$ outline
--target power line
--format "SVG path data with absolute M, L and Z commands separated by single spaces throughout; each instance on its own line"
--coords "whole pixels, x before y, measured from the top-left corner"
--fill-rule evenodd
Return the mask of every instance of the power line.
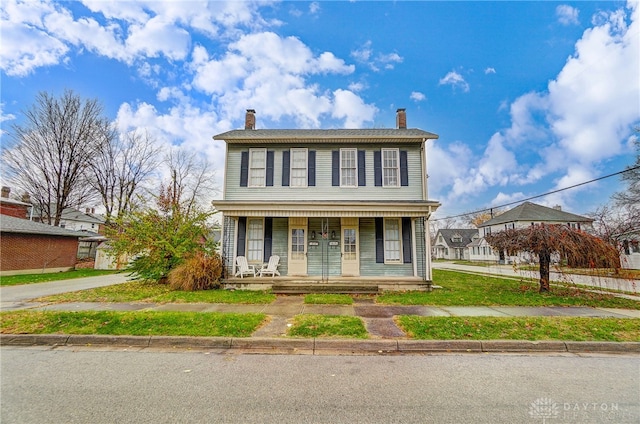
M 461 217 L 481 212 L 489 211 L 521 203 L 530 200 L 542 197 L 578 187 L 628 172 L 640 169 L 640 165 L 634 167 L 628 168 L 622 171 L 610 174 L 594 179 L 559 189 L 523 199 L 500 205 L 456 215 L 449 216 L 441 218 L 433 219 L 430 221 L 437 221 Z

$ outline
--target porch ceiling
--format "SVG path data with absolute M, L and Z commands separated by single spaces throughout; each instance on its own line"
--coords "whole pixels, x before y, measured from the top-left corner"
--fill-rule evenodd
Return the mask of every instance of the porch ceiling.
M 264 216 L 277 217 L 398 217 L 429 217 L 441 204 L 434 201 L 400 202 L 313 202 L 309 201 L 303 202 L 259 202 L 213 201 L 213 206 L 227 216 L 251 216 L 260 217 Z

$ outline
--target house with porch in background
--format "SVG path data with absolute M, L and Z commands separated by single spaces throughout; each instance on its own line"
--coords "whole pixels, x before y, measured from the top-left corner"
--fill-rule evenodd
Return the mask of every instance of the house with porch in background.
M 470 255 L 471 251 L 468 247 L 470 244 L 479 240 L 478 229 L 439 229 L 436 235 L 433 250 L 435 259 L 460 260 L 471 260 Z
M 212 202 L 222 214 L 222 253 L 226 271 L 225 286 L 250 289 L 278 289 L 288 285 L 324 287 L 326 291 L 349 291 L 349 287 L 365 286 L 378 290 L 430 289 L 431 284 L 430 240 L 428 229 L 429 219 L 440 203 L 428 198 L 426 160 L 426 140 L 439 138 L 435 133 L 408 128 L 405 109 L 397 109 L 395 129 L 257 129 L 255 110 L 246 111 L 245 128 L 216 135 L 213 139 L 226 141 L 226 161 L 223 199 Z M 236 275 L 237 258 L 242 256 L 253 269 L 260 269 L 273 256 L 279 256 L 278 273 L 267 276 Z

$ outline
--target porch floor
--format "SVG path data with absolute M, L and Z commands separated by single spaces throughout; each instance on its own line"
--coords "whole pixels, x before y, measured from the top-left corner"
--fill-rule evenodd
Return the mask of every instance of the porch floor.
M 412 290 L 431 291 L 431 281 L 426 281 L 418 277 L 331 277 L 323 279 L 319 276 L 283 276 L 281 277 L 268 277 L 228 278 L 224 280 L 223 284 L 225 288 L 256 290 L 270 290 L 278 294 L 327 293 L 364 294 L 373 294 L 386 291 L 407 291 Z

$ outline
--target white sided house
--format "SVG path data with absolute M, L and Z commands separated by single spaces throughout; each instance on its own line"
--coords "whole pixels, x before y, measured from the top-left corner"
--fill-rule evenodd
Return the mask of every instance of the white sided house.
M 255 110 L 247 110 L 244 130 L 233 130 L 213 137 L 226 142 L 226 165 L 223 200 L 212 202 L 223 215 L 222 253 L 226 269 L 225 286 L 241 288 L 285 290 L 285 286 L 307 287 L 309 291 L 347 292 L 368 286 L 372 291 L 394 289 L 429 289 L 431 285 L 430 238 L 427 230 L 429 218 L 440 204 L 428 198 L 426 165 L 426 141 L 439 136 L 422 130 L 407 128 L 405 109 L 398 109 L 396 129 L 273 129 L 255 129 Z M 272 256 L 279 256 L 278 273 L 260 277 L 257 271 L 267 264 Z M 242 264 L 243 274 L 238 273 L 236 263 Z
M 479 240 L 478 229 L 439 229 L 436 235 L 433 250 L 435 259 L 460 260 L 470 260 L 470 251 L 468 247 L 471 243 Z
M 563 224 L 575 229 L 586 230 L 592 226 L 593 219 L 575 214 L 562 211 L 560 206 L 551 208 L 529 202 L 525 202 L 520 205 L 493 218 L 479 225 L 478 228 L 483 241 L 486 235 L 509 229 L 518 229 L 541 224 Z M 530 262 L 535 259 L 521 252 L 518 256 L 504 257 L 504 253 L 498 252 L 493 252 L 492 259 L 486 260 L 499 260 L 506 263 L 519 262 Z

